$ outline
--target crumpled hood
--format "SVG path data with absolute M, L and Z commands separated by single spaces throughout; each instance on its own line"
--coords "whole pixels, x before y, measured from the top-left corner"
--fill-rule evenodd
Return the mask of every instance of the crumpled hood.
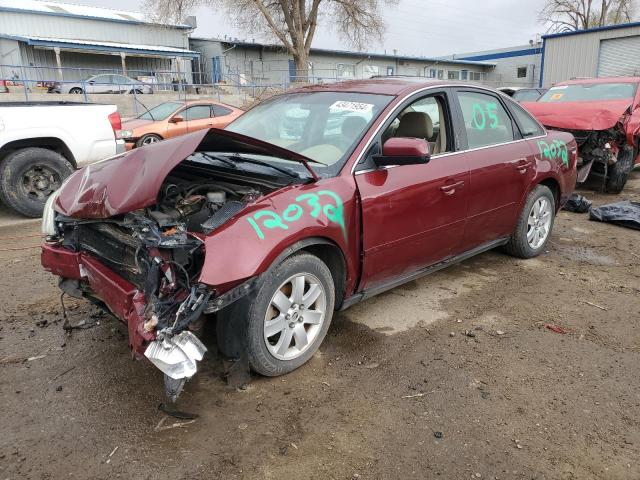
M 227 152 L 270 155 L 303 163 L 312 172 L 307 163 L 311 160 L 299 154 L 257 139 L 229 131 L 217 129 L 199 131 L 172 139 L 148 145 L 104 161 L 89 165 L 71 175 L 60 190 L 54 205 L 55 210 L 62 214 L 70 217 L 88 219 L 101 219 L 147 207 L 155 204 L 161 185 L 172 169 L 195 151 Z
M 632 100 L 595 101 L 581 102 L 523 102 L 521 105 L 537 118 L 546 127 L 574 130 L 605 130 L 614 127 L 631 104 Z

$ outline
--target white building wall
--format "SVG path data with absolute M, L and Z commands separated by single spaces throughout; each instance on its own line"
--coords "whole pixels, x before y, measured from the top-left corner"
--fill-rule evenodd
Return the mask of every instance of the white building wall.
M 51 38 L 68 38 L 80 40 L 108 41 L 112 42 L 188 48 L 188 39 L 186 35 L 186 30 L 155 25 L 105 21 L 78 17 L 70 17 L 22 12 L 0 12 L 0 33 L 7 35 L 44 37 Z
M 632 27 L 581 33 L 563 36 L 547 38 L 545 42 L 543 81 L 544 87 L 549 87 L 555 83 L 577 77 L 597 77 L 600 42 L 605 39 L 617 38 L 640 35 L 640 25 Z
M 443 78 L 447 80 L 449 71 L 456 72 L 457 78 L 461 77 L 462 70 L 479 74 L 483 79 L 490 66 L 457 64 L 445 61 L 409 60 L 391 57 L 383 58 L 376 56 L 371 58 L 366 55 L 355 52 L 351 55 L 312 51 L 309 58 L 310 65 L 309 74 L 316 81 L 328 82 L 353 78 L 368 78 L 374 75 L 386 75 L 388 71 L 400 75 L 429 76 L 431 69 L 442 71 Z M 202 52 L 208 62 L 212 61 L 209 56 L 218 52 L 222 58 L 222 72 L 228 76 L 225 80 L 234 82 L 237 78 L 246 83 L 273 84 L 282 84 L 290 82 L 289 62 L 292 57 L 284 49 L 280 50 L 238 44 L 235 46 L 215 40 L 192 39 L 191 47 Z M 207 42 L 213 44 L 218 43 L 227 48 L 213 48 L 207 46 Z

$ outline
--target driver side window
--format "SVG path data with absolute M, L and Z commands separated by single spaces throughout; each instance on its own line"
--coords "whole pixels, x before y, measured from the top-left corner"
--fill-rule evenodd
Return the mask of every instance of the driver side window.
M 423 139 L 429 142 L 431 155 L 436 155 L 448 151 L 448 138 L 447 123 L 444 116 L 446 111 L 443 97 L 439 95 L 432 95 L 417 100 L 402 110 L 385 131 L 382 136 L 383 143 L 390 138 L 395 137 L 401 137 L 418 138 Z

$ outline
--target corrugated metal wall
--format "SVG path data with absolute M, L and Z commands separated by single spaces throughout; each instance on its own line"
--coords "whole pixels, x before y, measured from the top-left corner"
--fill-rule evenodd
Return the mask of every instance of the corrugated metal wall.
M 600 58 L 598 69 L 598 76 L 640 76 L 640 36 L 603 40 L 601 44 Z
M 174 28 L 132 23 L 119 23 L 83 18 L 43 15 L 21 12 L 1 12 L 0 17 L 0 30 L 1 34 L 33 36 L 55 38 L 103 41 L 137 44 L 188 48 L 185 31 Z
M 640 35 L 640 26 L 626 28 L 614 29 L 549 38 L 545 42 L 544 65 L 543 81 L 544 86 L 548 87 L 557 82 L 576 77 L 597 77 L 601 41 L 608 39 Z M 636 55 L 640 56 L 636 50 Z
M 386 75 L 388 67 L 392 67 L 395 74 L 425 76 L 425 66 L 427 75 L 431 68 L 444 71 L 444 79 L 447 79 L 449 71 L 460 73 L 463 69 L 469 72 L 478 72 L 484 75 L 489 68 L 481 66 L 456 64 L 443 61 L 436 63 L 427 61 L 409 60 L 398 60 L 397 65 L 394 58 L 385 59 L 373 58 L 368 58 L 364 55 L 355 53 L 351 56 L 312 52 L 309 59 L 312 65 L 309 75 L 321 80 L 327 81 L 350 78 L 345 76 L 339 77 L 339 69 L 343 72 L 354 72 L 353 78 L 367 78 L 373 75 Z M 240 45 L 228 50 L 224 54 L 222 69 L 224 74 L 243 75 L 247 82 L 267 84 L 281 84 L 289 81 L 289 61 L 292 57 L 285 51 L 276 51 L 269 49 L 262 50 L 256 47 L 248 47 Z M 213 51 L 206 46 L 207 42 L 215 43 L 216 41 L 199 39 L 192 43 L 194 49 L 209 53 Z M 205 53 L 208 66 L 211 59 Z M 341 63 L 346 68 L 338 68 Z M 222 52 L 222 48 L 215 51 Z

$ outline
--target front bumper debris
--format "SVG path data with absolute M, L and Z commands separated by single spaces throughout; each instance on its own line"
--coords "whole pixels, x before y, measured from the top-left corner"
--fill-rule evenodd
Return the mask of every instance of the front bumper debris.
M 196 373 L 197 369 L 196 362 L 201 361 L 207 350 L 200 340 L 192 333 L 188 331 L 184 331 L 177 335 L 165 335 L 150 343 L 145 351 L 144 355 L 159 369 L 166 375 L 175 380 L 192 377 Z

